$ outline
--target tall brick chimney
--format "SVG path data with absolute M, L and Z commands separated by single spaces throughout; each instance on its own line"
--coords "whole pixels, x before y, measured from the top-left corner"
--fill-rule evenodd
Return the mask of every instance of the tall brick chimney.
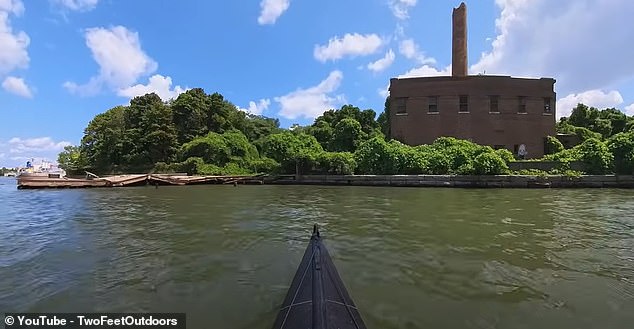
M 465 3 L 463 1 L 459 7 L 453 9 L 452 18 L 452 76 L 460 77 L 467 76 L 468 72 L 467 61 L 467 12 Z

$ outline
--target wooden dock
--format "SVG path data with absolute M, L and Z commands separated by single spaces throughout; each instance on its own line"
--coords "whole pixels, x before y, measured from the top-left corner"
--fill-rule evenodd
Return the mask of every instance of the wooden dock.
M 268 175 L 264 174 L 252 175 L 226 176 L 188 176 L 184 174 L 132 174 L 100 177 L 88 172 L 85 178 L 72 178 L 64 177 L 60 178 L 52 177 L 18 177 L 17 181 L 18 189 L 70 188 L 114 187 L 138 186 L 149 185 L 175 185 L 180 186 L 184 185 L 205 184 L 263 184 Z

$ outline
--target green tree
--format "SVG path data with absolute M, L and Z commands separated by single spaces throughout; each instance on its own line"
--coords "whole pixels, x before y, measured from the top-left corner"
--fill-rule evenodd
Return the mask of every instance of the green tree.
M 617 174 L 634 174 L 634 132 L 626 132 L 628 133 L 621 132 L 611 137 L 607 142 L 607 146 L 614 158 L 614 169 Z
M 596 121 L 599 117 L 599 112 L 596 108 L 587 106 L 581 103 L 579 103 L 572 111 L 570 117 L 569 115 L 568 123 L 574 126 L 587 128 L 589 129 L 595 125 Z
M 146 168 L 152 167 L 156 162 L 173 162 L 178 145 L 177 134 L 173 122 L 172 109 L 164 103 L 156 93 L 151 93 L 143 96 L 136 97 L 132 100 L 127 112 L 130 124 L 130 136 L 135 141 L 131 156 L 131 164 L 133 167 Z
M 391 134 L 390 125 L 390 97 L 388 96 L 385 101 L 384 107 L 384 111 L 381 113 L 377 119 L 377 124 L 379 125 L 381 132 L 387 137 L 385 138 L 390 138 L 390 132 Z
M 312 126 L 308 127 L 306 132 L 311 135 L 314 136 L 324 149 L 330 150 L 334 149 L 332 145 L 334 136 L 334 130 L 332 126 L 326 120 L 320 120 L 315 122 Z
M 348 152 L 323 152 L 318 156 L 317 160 L 320 172 L 328 174 L 343 175 L 349 175 L 354 173 L 356 165 L 355 159 L 353 154 Z
M 626 126 L 627 122 L 627 116 L 622 112 L 614 108 L 609 108 L 601 111 L 599 115 L 600 119 L 609 121 L 610 131 L 609 135 L 603 137 L 608 137 L 625 131 Z
M 281 132 L 282 130 L 279 126 L 280 124 L 278 119 L 263 117 L 265 116 L 253 115 L 251 114 L 246 117 L 243 129 L 243 133 L 247 136 L 248 140 L 252 142 L 262 139 L 269 135 Z
M 59 167 L 63 169 L 69 173 L 74 173 L 79 171 L 83 169 L 85 165 L 82 160 L 81 153 L 81 148 L 82 147 L 78 146 L 69 145 L 64 147 L 64 150 L 58 154 L 57 162 Z
M 599 140 L 593 138 L 585 141 L 581 144 L 577 146 L 580 157 L 579 160 L 585 164 L 586 172 L 590 174 L 604 174 L 609 172 L 613 160 L 613 156 L 606 144 Z
M 89 123 L 85 130 L 80 146 L 80 155 L 88 170 L 100 173 L 108 173 L 125 164 L 124 153 L 125 117 L 126 107 L 121 106 L 117 106 L 103 113 L 97 115 Z
M 356 149 L 364 139 L 367 133 L 363 132 L 360 122 L 352 118 L 344 118 L 336 124 L 333 130 L 332 149 L 341 152 L 354 152 Z
M 190 141 L 195 137 L 205 135 L 208 130 L 207 123 L 207 111 L 211 105 L 211 101 L 208 95 L 200 88 L 193 88 L 179 95 L 170 105 L 172 109 L 174 125 L 176 130 L 178 143 L 181 144 Z
M 285 172 L 295 172 L 296 169 L 305 169 L 305 167 L 312 164 L 307 162 L 316 161 L 317 156 L 324 150 L 313 136 L 303 133 L 295 134 L 289 131 L 280 133 L 271 135 L 265 138 L 262 145 L 263 155 L 272 159 L 280 163 L 281 169 Z
M 219 166 L 223 166 L 230 161 L 231 155 L 231 149 L 226 140 L 222 135 L 214 132 L 209 132 L 206 136 L 198 137 L 187 143 L 181 146 L 181 158 L 185 159 L 192 158 L 201 158 L 203 162 Z

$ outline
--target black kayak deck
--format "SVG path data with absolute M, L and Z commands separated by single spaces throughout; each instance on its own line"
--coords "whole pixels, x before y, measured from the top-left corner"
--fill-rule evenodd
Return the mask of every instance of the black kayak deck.
M 274 324 L 273 329 L 366 329 L 360 314 L 348 293 L 320 236 L 317 225 L 314 225 L 312 236 Z

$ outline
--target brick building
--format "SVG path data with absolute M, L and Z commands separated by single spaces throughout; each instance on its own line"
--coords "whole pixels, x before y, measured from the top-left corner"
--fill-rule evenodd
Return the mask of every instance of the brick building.
M 411 78 L 394 78 L 390 80 L 390 137 L 410 145 L 431 144 L 437 137 L 448 136 L 470 140 L 479 144 L 508 149 L 520 157 L 532 158 L 544 156 L 544 141 L 546 136 L 555 136 L 555 103 L 556 95 L 554 91 L 555 80 L 551 78 L 530 79 L 505 76 L 467 75 L 467 48 L 466 7 L 463 2 L 453 13 L 452 72 L 451 76 Z

